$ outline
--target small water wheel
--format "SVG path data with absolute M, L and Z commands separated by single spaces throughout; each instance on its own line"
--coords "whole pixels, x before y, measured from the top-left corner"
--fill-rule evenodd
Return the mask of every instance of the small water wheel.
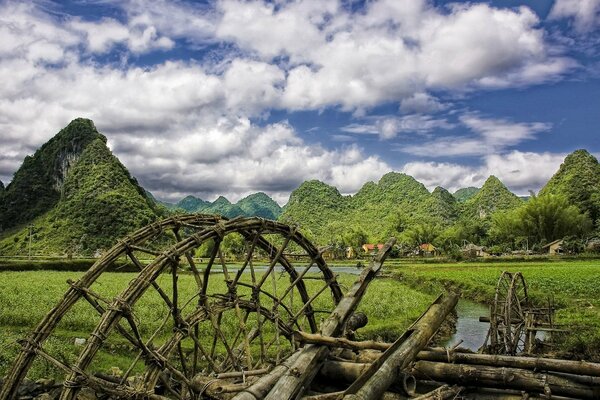
M 505 271 L 501 275 L 497 283 L 494 300 L 491 308 L 490 319 L 489 318 L 490 326 L 484 349 L 493 354 L 497 354 L 514 355 L 524 350 L 527 332 L 527 315 L 530 305 L 525 280 L 520 272 L 514 273 Z
M 216 216 L 200 215 L 184 215 L 166 219 L 138 230 L 111 248 L 77 281 L 68 281 L 69 288 L 63 297 L 21 344 L 22 348 L 0 391 L 0 400 L 15 399 L 20 384 L 36 362 L 43 362 L 63 371 L 65 378 L 60 400 L 76 399 L 82 387 L 89 387 L 97 393 L 119 398 L 165 398 L 184 399 L 199 398 L 216 376 L 240 377 L 245 380 L 254 375 L 263 374 L 290 354 L 294 348 L 293 331 L 316 332 L 320 321 L 319 313 L 329 314 L 343 296 L 334 275 L 315 246 L 292 226 L 257 218 L 238 218 L 230 220 Z M 102 274 L 124 260 L 139 270 L 138 274 Z M 91 327 L 76 348 L 64 339 L 83 325 Z M 234 249 L 238 258 L 232 266 L 226 254 Z M 108 367 L 117 372 L 111 375 Z

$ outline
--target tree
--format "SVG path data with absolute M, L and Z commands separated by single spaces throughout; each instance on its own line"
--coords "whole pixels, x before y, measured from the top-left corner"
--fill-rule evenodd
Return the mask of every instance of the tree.
M 581 237 L 592 229 L 592 222 L 587 214 L 582 214 L 576 206 L 570 204 L 565 196 L 548 194 L 541 196 L 532 195 L 530 200 L 518 209 L 494 216 L 490 233 L 497 243 L 513 242 L 520 237 L 529 239 L 531 243 L 546 243 L 569 236 Z
M 441 230 L 439 226 L 429 223 L 420 223 L 422 224 L 417 224 L 408 229 L 403 232 L 401 237 L 403 240 L 405 242 L 412 245 L 419 245 L 425 243 L 432 243 L 438 236 Z

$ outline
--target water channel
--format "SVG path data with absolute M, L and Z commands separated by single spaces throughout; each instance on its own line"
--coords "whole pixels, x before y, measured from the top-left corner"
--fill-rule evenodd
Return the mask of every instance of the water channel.
M 489 323 L 479 322 L 479 316 L 489 316 L 489 308 L 485 305 L 464 299 L 460 299 L 456 308 L 457 314 L 456 332 L 452 336 L 444 345 L 448 347 L 454 346 L 458 343 L 462 342 L 459 346 L 476 352 L 484 343 L 489 327 Z
M 485 305 L 465 299 L 460 299 L 456 308 L 457 314 L 456 332 L 451 337 L 443 346 L 451 347 L 462 341 L 460 347 L 476 351 L 483 345 L 489 328 L 489 323 L 479 322 L 479 316 L 489 316 L 489 308 Z M 363 269 L 351 266 L 339 266 L 329 265 L 335 274 L 347 274 L 358 275 Z M 266 272 L 267 266 L 254 266 L 256 272 Z M 214 266 L 211 273 L 222 273 L 221 266 Z M 321 271 L 314 265 L 309 271 L 311 273 L 317 273 Z M 229 272 L 234 274 L 238 271 L 238 267 L 229 268 Z M 279 265 L 275 267 L 276 272 L 283 272 L 284 268 Z M 305 267 L 296 267 L 297 272 L 302 272 Z

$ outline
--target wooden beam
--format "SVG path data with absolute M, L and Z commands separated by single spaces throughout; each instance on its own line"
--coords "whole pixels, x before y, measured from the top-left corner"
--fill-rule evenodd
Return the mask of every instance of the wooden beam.
M 460 296 L 456 294 L 451 292 L 439 297 L 417 321 L 407 330 L 403 336 L 399 339 L 358 379 L 347 389 L 343 400 L 371 400 L 380 398 L 383 394 L 398 377 L 398 373 L 407 367 L 415 358 L 420 350 L 424 348 L 456 305 Z

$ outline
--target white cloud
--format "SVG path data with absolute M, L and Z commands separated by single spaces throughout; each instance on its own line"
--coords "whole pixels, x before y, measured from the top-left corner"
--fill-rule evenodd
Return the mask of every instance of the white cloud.
M 342 131 L 357 134 L 368 134 L 377 135 L 383 140 L 387 140 L 395 138 L 398 134 L 405 133 L 424 133 L 439 129 L 449 129 L 454 126 L 445 119 L 437 119 L 430 116 L 418 114 L 413 114 L 400 117 L 392 116 L 364 117 L 365 123 L 353 123 L 341 128 Z
M 218 194 L 226 194 L 233 202 L 253 191 L 261 190 L 275 196 L 281 203 L 291 191 L 306 179 L 319 179 L 336 186 L 344 193 L 355 192 L 366 180 L 376 179 L 390 170 L 390 166 L 375 157 L 365 157 L 357 146 L 352 146 L 332 151 L 305 144 L 288 124 L 273 124 L 262 128 L 252 124 L 246 119 L 220 120 L 217 125 L 209 128 L 200 125 L 193 131 L 181 132 L 176 136 L 152 139 L 116 136 L 112 145 L 128 167 L 139 175 L 150 190 L 162 198 L 176 199 L 178 193 L 193 193 L 207 199 L 213 199 Z M 135 147 L 135 152 L 128 150 Z
M 316 177 L 339 187 L 343 193 L 351 193 L 368 180 L 376 180 L 391 168 L 379 158 L 366 155 L 354 145 L 331 150 L 304 142 L 286 121 L 260 126 L 252 121 L 275 109 L 308 110 L 340 107 L 364 116 L 342 130 L 351 133 L 369 133 L 388 140 L 404 133 L 425 133 L 453 127 L 447 120 L 424 115 L 442 110 L 448 106 L 428 93 L 456 93 L 471 89 L 519 86 L 555 79 L 573 67 L 573 61 L 560 55 L 547 43 L 536 16 L 527 8 L 501 9 L 485 4 L 468 3 L 443 10 L 424 0 L 381 0 L 366 3 L 365 9 L 351 14 L 336 1 L 252 2 L 229 0 L 203 5 L 182 2 L 130 0 L 124 3 L 110 0 L 102 3 L 124 8 L 126 17 L 89 20 L 45 10 L 33 3 L 9 1 L 0 2 L 0 175 L 5 182 L 20 161 L 75 117 L 92 117 L 119 157 L 149 189 L 164 197 L 193 193 L 209 197 L 221 192 L 235 199 L 259 189 L 281 198 L 303 180 Z M 442 138 L 425 149 L 429 155 L 435 147 L 458 154 L 487 154 L 482 145 L 501 151 L 546 129 L 543 124 L 522 124 L 474 116 L 461 121 L 474 132 L 473 138 Z M 185 46 L 186 50 L 197 50 L 212 45 L 199 61 L 167 61 L 144 67 L 129 64 L 128 57 Z M 364 117 L 366 110 L 390 102 L 398 104 L 403 116 Z M 100 60 L 118 45 L 121 64 L 103 64 Z M 336 141 L 352 141 L 356 135 L 336 135 Z
M 463 90 L 471 88 L 519 86 L 554 79 L 573 67 L 573 61 L 552 54 L 553 50 L 545 41 L 537 16 L 529 8 L 501 9 L 485 4 L 454 5 L 447 13 L 425 1 L 400 1 L 384 0 L 368 3 L 364 13 L 349 13 L 338 9 L 335 2 L 318 3 L 310 1 L 270 4 L 229 0 L 221 3 L 222 18 L 216 31 L 219 37 L 234 41 L 243 49 L 254 53 L 269 62 L 280 56 L 289 57 L 290 65 L 282 104 L 289 109 L 317 109 L 338 104 L 346 110 L 372 106 L 389 101 L 400 101 L 430 89 Z
M 465 136 L 442 136 L 424 142 L 398 147 L 399 151 L 421 156 L 436 157 L 442 155 L 446 157 L 459 156 L 473 156 L 494 154 L 503 151 L 524 141 L 534 139 L 538 133 L 550 130 L 552 125 L 547 123 L 535 122 L 531 123 L 515 122 L 504 119 L 484 118 L 476 113 L 467 113 L 458 117 L 462 125 L 472 131 L 475 135 Z
M 529 190 L 539 191 L 558 169 L 566 155 L 558 153 L 540 153 L 513 151 L 505 154 L 493 154 L 483 157 L 481 165 L 473 166 L 450 163 L 428 162 L 417 161 L 408 163 L 403 167 L 402 171 L 414 177 L 431 190 L 436 186 L 442 186 L 452 192 L 464 187 L 474 186 L 481 187 L 489 175 L 495 175 L 511 190 L 517 194 L 526 195 Z
M 426 93 L 420 92 L 414 94 L 410 97 L 402 99 L 400 102 L 400 110 L 404 113 L 435 113 L 447 109 L 449 105 L 441 103 L 438 99 Z
M 569 18 L 573 19 L 574 27 L 578 33 L 586 33 L 600 26 L 600 0 L 556 0 L 556 1 L 549 15 L 549 19 L 556 19 Z

